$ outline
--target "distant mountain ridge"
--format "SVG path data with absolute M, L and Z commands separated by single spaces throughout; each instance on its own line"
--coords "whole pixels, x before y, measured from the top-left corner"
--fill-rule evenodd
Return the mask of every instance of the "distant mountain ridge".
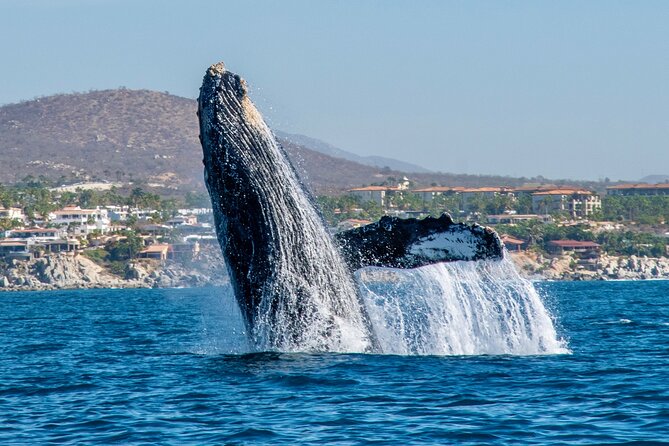
M 644 177 L 639 180 L 639 182 L 644 183 L 654 184 L 663 183 L 669 181 L 669 175 L 664 175 L 658 174 L 656 175 L 649 175 Z
M 409 173 L 428 173 L 432 171 L 420 166 L 406 162 L 391 158 L 379 156 L 361 156 L 334 146 L 318 139 L 298 134 L 291 134 L 276 130 L 275 132 L 276 136 L 288 141 L 301 145 L 333 157 L 342 158 L 362 164 L 382 168 L 388 168 L 397 171 Z

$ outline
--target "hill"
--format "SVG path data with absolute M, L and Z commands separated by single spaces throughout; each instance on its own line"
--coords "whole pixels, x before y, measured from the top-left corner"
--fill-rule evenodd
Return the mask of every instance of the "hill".
M 14 183 L 30 175 L 37 178 L 42 176 L 59 184 L 64 184 L 89 180 L 104 180 L 158 188 L 175 193 L 204 190 L 195 101 L 165 93 L 145 90 L 122 89 L 49 96 L 0 107 L 0 183 Z M 384 181 L 387 177 L 400 177 L 406 174 L 389 166 L 393 160 L 404 170 L 420 170 L 420 167 L 383 157 L 378 163 L 385 166 L 368 165 L 339 157 L 353 155 L 312 138 L 279 133 L 278 139 L 307 184 L 318 194 L 335 194 L 352 187 Z M 534 179 L 421 172 L 407 175 L 419 185 L 437 184 L 471 186 L 502 185 L 515 186 L 527 181 L 545 181 L 541 178 Z
M 340 158 L 355 162 L 361 164 L 381 168 L 385 167 L 396 171 L 412 173 L 426 173 L 431 171 L 420 166 L 391 158 L 379 156 L 361 156 L 344 150 L 320 140 L 303 135 L 297 134 L 291 134 L 279 131 L 275 131 L 276 135 L 283 140 L 307 147 L 311 149 L 333 157 Z
M 0 107 L 0 183 L 14 183 L 29 175 L 36 177 L 42 176 L 60 183 L 89 179 L 140 183 L 177 190 L 203 190 L 203 180 L 195 101 L 159 92 L 140 90 L 117 89 L 84 93 L 55 95 Z M 379 169 L 323 154 L 280 138 L 282 144 L 309 184 L 318 192 L 332 192 L 384 179 L 388 172 L 379 173 Z

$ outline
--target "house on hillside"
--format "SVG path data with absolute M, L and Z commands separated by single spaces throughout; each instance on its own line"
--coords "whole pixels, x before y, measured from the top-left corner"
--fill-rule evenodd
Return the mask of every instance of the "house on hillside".
M 145 248 L 138 253 L 138 258 L 154 259 L 162 261 L 166 261 L 171 254 L 171 246 L 168 244 L 154 244 Z
M 55 253 L 74 252 L 76 253 L 81 248 L 81 244 L 79 240 L 73 239 L 64 239 L 62 240 L 54 240 L 41 242 L 38 246 L 42 246 L 46 252 Z
M 392 197 L 397 196 L 401 197 L 404 192 L 407 191 L 410 185 L 410 180 L 404 176 L 401 181 L 398 182 L 396 186 L 368 186 L 357 188 L 349 189 L 349 194 L 359 198 L 361 202 L 373 202 L 383 207 L 392 207 Z
M 110 220 L 107 209 L 102 208 L 88 209 L 83 209 L 78 206 L 67 206 L 62 209 L 55 211 L 49 215 L 50 220 L 53 224 L 67 226 L 74 234 L 85 236 L 94 231 L 98 231 L 103 234 L 109 231 Z
M 22 260 L 32 260 L 32 252 L 30 252 L 28 243 L 27 241 L 13 240 L 0 240 L 0 258 L 7 260 L 13 259 Z
M 501 240 L 508 251 L 513 251 L 518 252 L 526 250 L 529 242 L 511 236 L 507 234 L 503 234 L 499 236 Z
M 66 238 L 66 231 L 60 228 L 29 228 L 27 229 L 12 229 L 5 232 L 5 237 L 13 239 L 29 240 L 33 243 L 40 243 L 42 242 L 60 240 Z
M 598 257 L 602 246 L 597 243 L 590 241 L 562 240 L 554 240 L 548 242 L 547 250 L 553 254 L 557 254 L 572 253 L 576 254 L 580 257 Z

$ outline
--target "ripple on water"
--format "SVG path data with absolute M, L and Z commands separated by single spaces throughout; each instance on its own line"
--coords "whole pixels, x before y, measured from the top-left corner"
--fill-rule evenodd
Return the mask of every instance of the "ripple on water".
M 215 293 L 200 295 L 191 290 L 184 299 L 177 291 L 95 291 L 94 299 L 86 291 L 26 294 L 0 293 L 4 316 L 0 321 L 0 385 L 0 444 L 114 444 L 453 444 L 592 444 L 613 443 L 660 444 L 669 438 L 669 394 L 666 384 L 669 355 L 666 345 L 669 285 L 665 283 L 641 283 L 565 284 L 542 284 L 552 296 L 562 336 L 569 337 L 573 355 L 519 356 L 430 356 L 256 353 L 239 355 L 195 354 L 224 332 L 204 317 L 218 300 Z

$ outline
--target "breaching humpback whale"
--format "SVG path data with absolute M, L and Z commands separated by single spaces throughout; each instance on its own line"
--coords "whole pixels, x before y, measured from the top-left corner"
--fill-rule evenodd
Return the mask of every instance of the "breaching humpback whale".
M 330 236 L 309 192 L 304 187 L 281 147 L 248 96 L 245 81 L 219 63 L 210 67 L 205 74 L 198 101 L 198 108 L 205 180 L 212 204 L 217 235 L 226 263 L 234 292 L 243 316 L 247 331 L 257 348 L 284 350 L 345 350 L 372 351 L 378 348 L 371 324 L 354 282 L 353 271 L 366 266 L 410 268 L 442 261 L 502 258 L 502 245 L 495 232 L 477 225 L 455 224 L 448 215 L 421 220 L 384 217 L 379 222 L 340 234 L 334 238 Z

